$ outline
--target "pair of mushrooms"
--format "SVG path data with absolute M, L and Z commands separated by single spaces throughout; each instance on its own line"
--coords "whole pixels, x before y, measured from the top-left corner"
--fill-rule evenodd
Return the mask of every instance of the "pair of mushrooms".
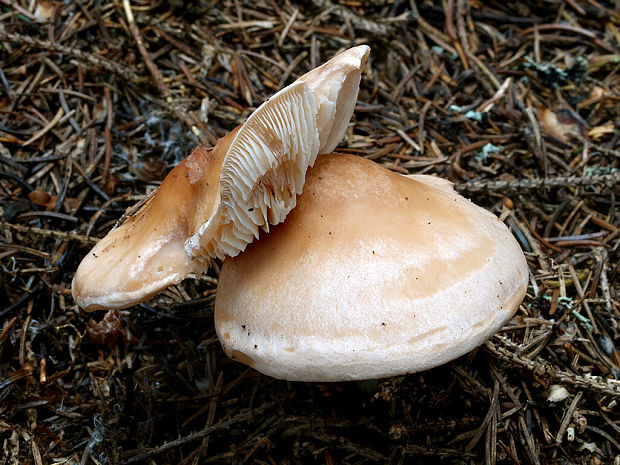
M 290 380 L 327 381 L 370 379 L 414 372 L 437 366 L 472 350 L 504 325 L 523 299 L 527 283 L 527 263 L 517 243 L 501 220 L 457 194 L 447 181 L 430 176 L 402 176 L 360 157 L 330 153 L 343 136 L 353 111 L 369 47 L 360 46 L 345 51 L 282 90 L 258 108 L 245 123 L 220 140 L 213 149 L 199 147 L 170 172 L 158 190 L 135 214 L 109 233 L 83 260 L 73 280 L 73 296 L 85 310 L 126 307 L 144 300 L 193 273 L 205 271 L 214 257 L 223 258 L 215 305 L 215 326 L 224 350 L 231 357 L 271 376 Z

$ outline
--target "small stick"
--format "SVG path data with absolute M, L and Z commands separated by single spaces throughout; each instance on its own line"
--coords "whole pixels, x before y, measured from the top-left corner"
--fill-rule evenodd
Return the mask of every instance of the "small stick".
M 61 106 L 57 112 L 53 119 L 42 129 L 21 145 L 25 146 L 30 144 L 34 142 L 42 137 L 48 132 L 59 122 L 62 117 L 64 112 Z
M 123 462 L 125 465 L 143 461 L 147 459 L 196 440 L 205 438 L 215 432 L 228 428 L 236 423 L 248 420 L 261 413 L 269 407 L 273 406 L 273 402 L 249 411 L 237 415 L 228 420 L 219 422 L 212 426 L 191 434 L 185 437 L 168 442 L 158 447 L 147 449 L 135 455 L 131 456 Z
M 498 91 L 501 87 L 501 84 L 499 80 L 496 76 L 487 65 L 474 54 L 467 51 L 467 57 L 488 77 L 490 81 Z
M 83 51 L 75 47 L 64 46 L 57 43 L 53 43 L 36 39 L 30 36 L 0 31 L 0 41 L 6 41 L 38 48 L 63 55 L 70 56 L 75 58 L 100 67 L 118 74 L 124 78 L 130 80 L 136 79 L 137 76 L 133 70 L 126 65 L 122 66 L 113 61 L 95 54 Z
M 32 21 L 36 21 L 36 17 L 26 9 L 20 6 L 17 2 L 13 1 L 4 0 L 0 0 L 1 2 L 7 6 L 12 8 Z
M 105 189 L 108 174 L 110 169 L 112 144 L 111 137 L 111 132 L 113 117 L 113 104 L 109 88 L 105 86 L 104 91 L 107 112 L 106 123 L 104 131 L 105 139 L 105 149 L 104 164 L 102 174 L 102 184 Z
M 295 21 L 300 10 L 296 9 L 295 8 L 293 13 L 287 22 L 282 32 L 278 41 L 278 46 L 282 47 L 285 39 L 288 34 L 291 27 Z
M 491 109 L 491 105 L 502 98 L 512 83 L 512 77 L 508 77 L 501 85 L 495 94 L 489 99 L 484 102 L 476 108 L 476 111 L 487 112 Z
M 613 48 L 608 44 L 599 39 L 594 32 L 577 26 L 567 24 L 555 23 L 549 23 L 551 24 L 536 25 L 536 27 L 531 27 L 518 33 L 518 35 L 524 37 L 536 31 L 549 30 L 561 30 L 582 35 L 589 39 L 597 45 L 610 53 L 614 52 Z
M 563 383 L 571 385 L 578 389 L 585 389 L 614 397 L 620 396 L 620 381 L 592 375 L 584 376 L 558 370 L 547 363 L 527 359 L 516 354 L 516 344 L 512 343 L 508 338 L 498 335 L 494 337 L 506 346 L 502 347 L 490 340 L 485 343 L 485 347 L 495 356 L 506 362 L 526 369 L 534 372 L 543 371 L 559 384 Z
M 62 240 L 73 240 L 81 242 L 94 244 L 98 242 L 99 238 L 92 237 L 71 232 L 66 232 L 48 229 L 41 229 L 41 228 L 25 226 L 17 224 L 13 224 L 3 220 L 0 220 L 0 227 L 10 229 L 17 232 L 26 233 L 31 233 L 51 237 Z
M 141 55 L 147 67 L 155 82 L 155 84 L 161 95 L 165 98 L 169 97 L 171 93 L 169 89 L 164 82 L 161 73 L 151 58 L 145 46 L 139 29 L 136 23 L 135 23 L 129 0 L 123 0 L 123 6 L 128 22 L 129 29 L 135 41 Z
M 424 127 L 426 114 L 430 107 L 432 102 L 429 99 L 424 105 L 420 113 L 418 123 L 418 138 L 420 155 L 423 156 L 424 154 L 424 148 L 425 132 Z
M 465 17 L 466 13 L 464 1 L 462 0 L 457 0 L 457 13 L 456 18 L 458 42 L 454 41 L 455 46 L 458 52 L 465 70 L 467 70 L 471 67 L 467 58 L 471 53 L 468 41 L 467 32 L 465 26 Z
M 567 429 L 574 413 L 583 395 L 583 391 L 578 391 L 570 405 L 566 411 L 565 411 L 561 421 L 560 427 L 556 435 L 556 443 L 561 444 L 563 440 L 563 436 Z
M 620 172 L 611 174 L 587 176 L 563 176 L 543 178 L 526 179 L 511 181 L 472 181 L 455 184 L 454 188 L 458 191 L 463 192 L 474 193 L 490 191 L 519 191 L 539 189 L 543 187 L 551 188 L 562 187 L 573 187 L 593 185 L 604 185 L 613 186 L 620 182 Z
M 159 70 L 147 51 L 139 29 L 134 19 L 129 0 L 123 0 L 123 6 L 128 22 L 129 29 L 135 40 L 141 55 L 155 82 L 155 84 L 161 95 L 169 105 L 169 107 L 177 118 L 181 120 L 199 139 L 201 144 L 207 146 L 211 143 L 208 138 L 194 123 L 184 106 L 177 104 L 172 101 L 172 93 L 164 81 L 162 76 Z
M 448 37 L 453 41 L 457 41 L 457 35 L 454 24 L 454 0 L 448 0 L 445 9 L 445 26 Z

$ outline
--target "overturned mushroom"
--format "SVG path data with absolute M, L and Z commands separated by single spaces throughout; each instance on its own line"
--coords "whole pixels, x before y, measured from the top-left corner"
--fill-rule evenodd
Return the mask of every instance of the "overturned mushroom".
M 204 271 L 215 257 L 234 256 L 259 235 L 259 229 L 269 231 L 269 226 L 281 222 L 296 203 L 296 197 L 303 188 L 306 169 L 313 164 L 318 153 L 332 149 L 342 137 L 352 113 L 359 86 L 361 73 L 369 52 L 368 46 L 358 46 L 344 52 L 277 93 L 257 109 L 246 122 L 219 140 L 213 149 L 199 147 L 169 173 L 156 193 L 134 214 L 100 241 L 82 261 L 73 279 L 73 294 L 79 306 L 89 310 L 104 308 L 123 308 L 145 300 L 172 284 L 178 283 L 189 274 Z
M 470 351 L 502 327 L 513 314 L 525 295 L 528 274 L 524 255 L 508 229 L 497 217 L 457 194 L 446 180 L 428 176 L 401 176 L 360 157 L 344 155 L 321 155 L 312 169 L 308 170 L 304 191 L 287 219 L 236 257 L 225 260 L 219 278 L 215 309 L 215 327 L 226 354 L 269 375 L 290 380 L 329 381 L 376 378 L 413 372 L 437 366 Z

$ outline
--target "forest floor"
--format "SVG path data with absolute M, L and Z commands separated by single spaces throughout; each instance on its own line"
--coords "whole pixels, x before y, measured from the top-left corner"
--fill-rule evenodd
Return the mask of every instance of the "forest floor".
M 620 464 L 620 207 L 620 6 L 600 0 L 492 2 L 449 0 L 443 2 L 384 0 L 316 0 L 311 2 L 233 1 L 166 2 L 89 0 L 62 2 L 1 0 L 0 19 L 0 464 L 84 463 L 107 464 L 153 463 L 358 464 L 363 463 Z M 212 145 L 274 92 L 345 48 L 360 44 L 372 46 L 351 126 L 338 150 L 369 158 L 397 172 L 433 174 L 453 181 L 458 191 L 502 218 L 523 247 L 531 273 L 526 298 L 512 319 L 497 335 L 474 351 L 450 363 L 425 372 L 381 380 L 375 385 L 288 382 L 269 378 L 225 356 L 214 332 L 213 310 L 219 266 L 198 278 L 185 280 L 146 303 L 122 311 L 84 313 L 71 296 L 71 280 L 81 259 L 130 206 L 157 187 L 163 176 L 197 145 Z

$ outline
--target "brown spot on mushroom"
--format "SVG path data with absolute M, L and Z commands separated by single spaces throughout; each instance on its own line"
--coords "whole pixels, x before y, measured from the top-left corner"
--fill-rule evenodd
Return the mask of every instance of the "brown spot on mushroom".
M 407 342 L 410 344 L 415 344 L 420 341 L 433 335 L 447 330 L 449 328 L 446 326 L 441 326 L 434 329 L 418 334 L 417 335 L 413 337 L 408 339 Z
M 242 352 L 238 350 L 233 350 L 230 355 L 230 358 L 245 364 L 251 367 L 253 367 L 255 362 L 253 358 Z

